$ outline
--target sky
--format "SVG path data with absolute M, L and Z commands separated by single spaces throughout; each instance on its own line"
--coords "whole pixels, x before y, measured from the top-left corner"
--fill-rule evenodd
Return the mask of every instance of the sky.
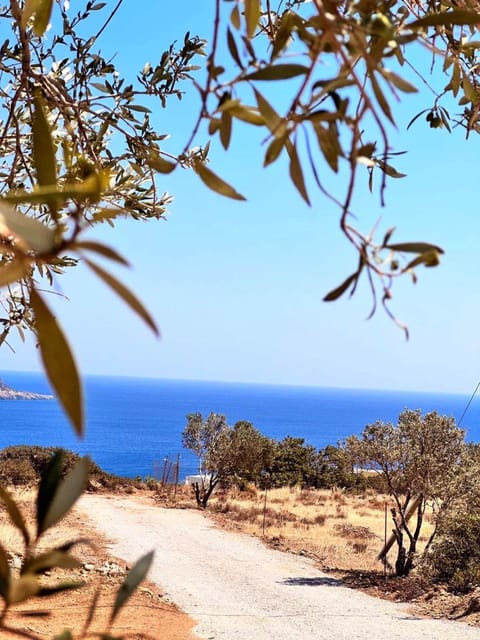
M 162 331 L 159 341 L 127 307 L 80 265 L 55 284 L 68 298 L 51 301 L 70 339 L 81 373 L 86 374 L 362 388 L 471 393 L 480 378 L 478 318 L 479 314 L 478 275 L 480 220 L 478 214 L 478 138 L 466 141 L 460 131 L 432 130 L 421 120 L 408 131 L 405 126 L 414 114 L 432 103 L 429 95 L 406 96 L 399 110 L 395 147 L 409 151 L 396 164 L 409 177 L 388 183 L 386 207 L 381 210 L 376 199 L 361 186 L 355 205 L 364 212 L 366 229 L 382 216 L 382 228 L 397 226 L 396 241 L 428 240 L 446 249 L 439 269 L 418 269 L 418 284 L 402 281 L 395 286 L 392 310 L 410 328 L 410 341 L 380 310 L 372 320 L 367 320 L 371 303 L 367 289 L 361 286 L 354 298 L 327 304 L 321 298 L 354 270 L 357 258 L 338 229 L 338 210 L 312 189 L 312 207 L 306 207 L 290 183 L 284 164 L 262 169 L 262 150 L 257 139 L 241 128 L 227 154 L 213 144 L 211 166 L 248 198 L 245 203 L 228 200 L 207 190 L 193 173 L 182 169 L 160 179 L 160 187 L 174 196 L 167 221 L 143 223 L 120 222 L 114 230 L 104 227 L 93 230 L 89 237 L 116 247 L 133 265 L 127 270 L 114 270 L 148 307 Z M 173 39 L 181 40 L 186 30 L 209 39 L 211 26 L 206 2 L 184 0 L 181 12 L 170 3 L 125 1 L 101 41 L 102 52 L 115 54 L 117 65 L 131 78 L 148 61 L 154 64 Z M 182 149 L 194 122 L 196 101 L 188 96 L 182 103 L 176 102 L 154 114 L 160 130 L 171 133 L 171 151 Z M 15 354 L 2 347 L 2 371 L 34 371 L 42 369 L 32 339 L 23 344 L 15 341 Z M 84 4 L 72 0 L 72 12 Z

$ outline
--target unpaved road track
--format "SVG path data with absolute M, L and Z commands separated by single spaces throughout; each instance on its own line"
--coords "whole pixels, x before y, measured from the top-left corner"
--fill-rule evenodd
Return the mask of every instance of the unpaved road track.
M 87 495 L 80 501 L 80 507 L 94 525 L 112 541 L 111 552 L 130 563 L 151 549 L 156 551 L 155 561 L 148 578 L 160 586 L 172 601 L 198 621 L 195 631 L 201 637 L 220 640 L 480 640 L 480 630 L 461 623 L 423 619 L 411 615 L 405 606 L 383 601 L 344 587 L 337 581 L 322 573 L 307 559 L 266 548 L 257 540 L 244 535 L 220 530 L 200 512 L 189 510 L 169 510 L 136 502 L 133 498 L 115 498 Z

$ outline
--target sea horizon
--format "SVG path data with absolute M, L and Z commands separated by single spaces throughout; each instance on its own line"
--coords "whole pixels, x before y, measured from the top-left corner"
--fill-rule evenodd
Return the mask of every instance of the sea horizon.
M 378 420 L 395 423 L 399 413 L 406 408 L 419 409 L 425 413 L 435 410 L 459 420 L 473 394 L 468 394 L 291 385 L 218 381 L 190 380 L 88 374 L 83 376 L 85 390 L 86 434 L 82 440 L 76 437 L 57 400 L 6 400 L 0 403 L 0 413 L 3 427 L 0 431 L 0 448 L 20 444 L 61 447 L 89 456 L 106 471 L 130 477 L 155 476 L 167 457 L 171 460 L 181 457 L 180 478 L 197 472 L 198 464 L 194 455 L 181 447 L 181 433 L 186 424 L 186 414 L 199 412 L 205 417 L 211 412 L 225 415 L 229 425 L 241 420 L 249 421 L 264 434 L 275 439 L 282 439 L 288 435 L 300 438 L 319 449 L 331 444 L 335 445 L 350 435 L 359 435 L 365 426 Z M 51 391 L 43 372 L 5 372 L 0 375 L 6 384 L 18 390 L 46 393 Z M 480 398 L 474 398 L 461 426 L 466 429 L 468 441 L 480 441 Z
M 419 394 L 458 396 L 471 398 L 477 383 L 468 391 L 447 391 L 412 388 L 385 388 L 362 386 L 350 386 L 295 383 L 235 380 L 225 380 L 211 379 L 166 377 L 160 376 L 128 375 L 123 375 L 103 373 L 80 373 L 80 380 L 92 378 L 120 379 L 120 380 L 169 382 L 209 384 L 241 386 L 276 387 L 340 391 L 354 391 Z M 7 383 L 5 376 L 12 374 L 13 376 L 20 375 L 37 376 L 43 379 L 51 390 L 47 375 L 42 371 L 16 370 L 6 370 L 0 374 L 0 379 Z M 18 389 L 22 391 L 32 391 L 29 389 Z

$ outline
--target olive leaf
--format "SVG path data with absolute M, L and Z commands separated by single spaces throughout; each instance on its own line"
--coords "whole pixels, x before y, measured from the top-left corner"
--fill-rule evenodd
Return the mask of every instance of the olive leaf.
M 150 314 L 134 294 L 124 285 L 113 276 L 97 264 L 88 259 L 85 258 L 85 262 L 94 273 L 108 285 L 135 313 L 141 317 L 144 321 L 156 335 L 159 335 L 158 327 Z
M 212 190 L 224 196 L 237 200 L 245 201 L 245 197 L 236 191 L 235 189 L 207 167 L 202 161 L 196 161 L 193 168 L 204 184 Z
M 30 301 L 34 314 L 34 324 L 41 356 L 43 364 L 49 380 L 78 435 L 83 435 L 83 409 L 82 390 L 77 367 L 68 343 L 56 319 L 36 289 L 32 288 L 30 292 Z
M 88 458 L 81 458 L 75 465 L 71 472 L 58 484 L 44 516 L 39 533 L 42 533 L 60 521 L 65 516 L 75 503 L 83 492 L 87 484 L 89 471 L 89 462 Z
M 118 590 L 110 618 L 110 625 L 112 623 L 119 612 L 133 594 L 141 582 L 144 580 L 153 561 L 154 552 L 152 551 L 140 558 L 128 573 L 124 581 Z

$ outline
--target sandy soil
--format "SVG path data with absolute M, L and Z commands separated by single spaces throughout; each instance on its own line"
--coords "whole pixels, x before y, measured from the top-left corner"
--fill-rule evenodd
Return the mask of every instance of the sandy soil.
M 149 578 L 162 589 L 169 598 L 198 622 L 195 631 L 203 638 L 233 640 L 291 640 L 296 637 L 305 640 L 373 640 L 461 640 L 480 639 L 480 630 L 461 623 L 426 619 L 415 616 L 404 606 L 380 600 L 342 586 L 341 582 L 321 572 L 307 559 L 266 548 L 257 540 L 244 535 L 219 529 L 201 513 L 191 510 L 170 510 L 128 498 L 87 495 L 81 499 L 80 508 L 86 517 L 112 541 L 110 547 L 111 553 L 131 562 L 150 549 L 155 549 L 157 555 Z
M 82 514 L 74 511 L 46 537 L 46 546 L 54 546 L 73 539 L 88 538 L 92 545 L 83 544 L 76 547 L 74 555 L 82 560 L 82 568 L 66 574 L 64 578 L 86 582 L 85 588 L 54 596 L 48 599 L 36 599 L 14 606 L 7 616 L 6 626 L 12 628 L 11 633 L 3 627 L 0 633 L 0 640 L 13 640 L 22 637 L 51 639 L 65 629 L 70 629 L 75 635 L 80 633 L 85 623 L 91 603 L 98 589 L 100 594 L 90 630 L 95 634 L 88 637 L 96 637 L 107 628 L 107 623 L 114 597 L 128 570 L 127 562 L 117 558 L 108 550 L 105 538 L 90 526 Z M 114 636 L 122 635 L 132 640 L 156 639 L 171 640 L 191 640 L 194 621 L 166 598 L 155 583 L 145 582 L 120 613 L 111 631 Z M 21 502 L 22 510 L 25 515 L 31 508 L 34 499 L 28 494 Z M 4 534 L 7 530 L 7 517 L 2 510 L 0 517 Z M 53 583 L 62 576 L 52 571 L 50 579 Z

